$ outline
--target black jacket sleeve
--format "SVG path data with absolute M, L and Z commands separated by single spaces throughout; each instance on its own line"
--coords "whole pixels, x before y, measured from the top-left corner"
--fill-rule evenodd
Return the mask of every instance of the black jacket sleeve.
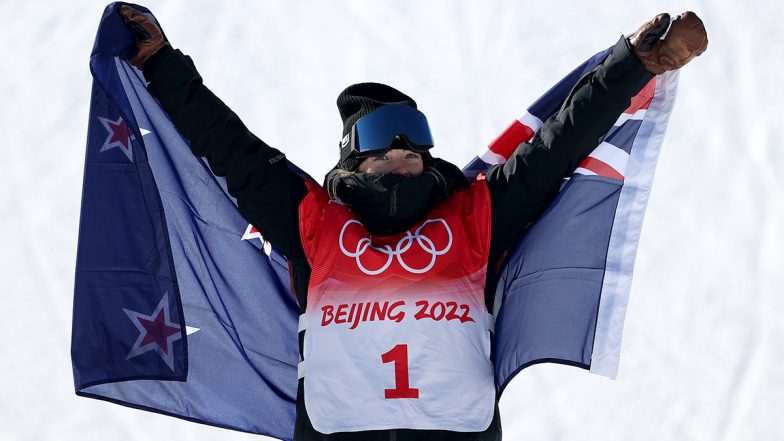
M 643 66 L 633 53 L 626 40 L 622 38 L 601 65 L 580 80 L 560 110 L 545 122 L 530 142 L 519 146 L 506 163 L 493 167 L 488 173 L 486 179 L 492 203 L 492 223 L 491 256 L 498 256 L 512 245 L 522 234 L 529 224 L 536 220 L 558 193 L 563 179 L 571 174 L 583 159 L 600 144 L 601 140 L 620 115 L 630 105 L 631 99 L 654 77 Z
M 160 103 L 182 135 L 189 141 L 193 154 L 206 157 L 214 175 L 225 176 L 229 193 L 236 198 L 240 212 L 249 222 L 259 229 L 263 237 L 290 259 L 304 256 L 299 236 L 298 215 L 298 205 L 307 192 L 303 178 L 290 170 L 285 156 L 253 135 L 233 112 L 205 86 L 191 59 L 179 51 L 167 46 L 145 63 L 143 73 L 148 82 L 148 90 Z

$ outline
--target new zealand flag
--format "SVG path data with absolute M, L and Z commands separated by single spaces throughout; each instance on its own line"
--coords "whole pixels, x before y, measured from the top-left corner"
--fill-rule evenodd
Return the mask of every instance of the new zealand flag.
M 223 427 L 292 439 L 299 356 L 297 338 L 298 305 L 290 291 L 287 262 L 274 248 L 265 247 L 262 238 L 241 216 L 222 179 L 214 176 L 204 162 L 196 157 L 155 100 L 148 93 L 141 73 L 122 59 L 135 49 L 134 41 L 117 12 L 119 4 L 110 4 L 103 14 L 90 61 L 93 78 L 75 285 L 72 345 L 72 361 L 77 394 Z M 516 373 L 530 364 L 546 361 L 572 364 L 612 378 L 616 374 L 624 316 L 640 229 L 658 153 L 675 96 L 677 74 L 660 75 L 643 90 L 598 147 L 575 171 L 549 209 L 510 253 L 497 291 L 495 345 L 496 385 L 501 391 Z M 605 58 L 606 50 L 587 60 L 535 103 L 464 170 L 472 177 L 503 161 L 559 108 L 575 83 Z
M 496 319 L 495 346 L 496 384 L 501 391 L 517 372 L 535 363 L 552 362 L 574 365 L 611 378 L 617 374 L 623 325 L 641 228 L 658 156 L 677 91 L 678 71 L 656 76 L 632 101 L 597 147 L 563 184 L 559 195 L 509 254 L 496 294 L 494 315 Z M 609 49 L 593 56 L 565 77 L 533 104 L 464 169 L 467 176 L 474 176 L 492 166 L 504 162 L 522 142 L 528 141 L 543 123 L 559 109 L 578 80 L 596 67 L 608 55 Z

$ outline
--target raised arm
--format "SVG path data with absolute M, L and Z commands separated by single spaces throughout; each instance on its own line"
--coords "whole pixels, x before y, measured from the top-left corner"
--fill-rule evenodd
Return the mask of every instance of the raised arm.
M 707 39 L 701 20 L 694 13 L 686 13 L 674 21 L 665 40 L 659 40 L 668 29 L 670 18 L 668 14 L 661 14 L 641 27 L 629 40 L 622 37 L 601 65 L 580 80 L 560 110 L 544 123 L 531 141 L 520 146 L 507 162 L 491 169 L 486 178 L 492 201 L 492 249 L 497 253 L 503 252 L 517 240 L 528 225 L 537 219 L 557 194 L 563 179 L 571 174 L 583 159 L 595 149 L 620 115 L 630 104 L 631 100 L 656 74 L 679 68 L 704 51 L 707 46 Z
M 194 155 L 206 157 L 213 173 L 218 176 L 225 176 L 229 193 L 236 198 L 240 212 L 252 224 L 259 229 L 264 237 L 290 259 L 303 257 L 298 227 L 297 206 L 307 192 L 303 178 L 290 170 L 284 155 L 253 135 L 233 112 L 205 86 L 191 59 L 168 44 L 156 24 L 147 16 L 125 5 L 120 11 L 137 38 L 138 53 L 128 60 L 142 69 L 150 92 L 160 103 L 182 135 L 188 140 Z

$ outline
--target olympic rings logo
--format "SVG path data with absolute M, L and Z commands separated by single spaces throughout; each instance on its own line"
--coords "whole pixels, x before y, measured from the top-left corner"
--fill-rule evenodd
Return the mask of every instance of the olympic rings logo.
M 346 256 L 355 258 L 358 268 L 364 273 L 370 275 L 377 275 L 387 270 L 395 257 L 404 269 L 414 274 L 422 274 L 433 268 L 437 257 L 448 252 L 452 244 L 452 232 L 445 219 L 428 219 L 413 232 L 407 231 L 405 236 L 400 239 L 394 247 L 387 245 L 380 247 L 373 246 L 369 237 L 364 237 L 359 240 L 354 251 L 348 251 L 344 245 L 343 237 L 348 226 L 354 223 L 362 225 L 358 220 L 348 220 L 341 229 L 339 240 L 340 249 Z M 437 249 L 433 241 L 429 238 L 421 234 L 421 230 L 428 224 L 439 222 L 443 224 L 448 236 L 448 242 L 443 249 Z M 403 256 L 412 246 L 415 241 L 421 249 L 430 254 L 431 258 L 429 263 L 423 268 L 412 268 L 404 261 Z M 383 266 L 374 270 L 365 268 L 361 261 L 361 257 L 369 248 L 387 255 L 387 260 Z

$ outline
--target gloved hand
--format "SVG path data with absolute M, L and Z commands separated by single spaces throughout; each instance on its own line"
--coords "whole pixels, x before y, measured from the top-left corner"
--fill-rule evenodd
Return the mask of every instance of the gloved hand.
M 629 39 L 634 53 L 640 60 L 649 72 L 657 75 L 671 70 L 679 69 L 706 50 L 708 42 L 706 31 L 701 19 L 694 12 L 688 11 L 678 17 L 670 24 L 670 14 L 663 13 L 658 15 L 652 20 L 642 25 Z M 664 40 L 660 38 L 666 33 Z
M 145 14 L 127 5 L 120 7 L 120 12 L 126 25 L 136 38 L 137 53 L 127 60 L 139 69 L 153 55 L 168 44 L 159 26 Z

